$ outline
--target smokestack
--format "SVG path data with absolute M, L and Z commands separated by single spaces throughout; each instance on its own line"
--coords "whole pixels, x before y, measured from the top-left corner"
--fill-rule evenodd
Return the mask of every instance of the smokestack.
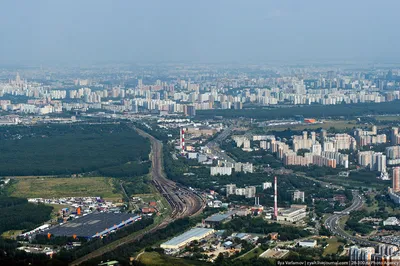
M 180 132 L 180 141 L 182 155 L 185 151 L 185 139 L 184 132 L 184 128 L 182 128 Z
M 275 175 L 274 180 L 274 213 L 275 219 L 277 219 L 278 213 L 277 198 L 277 178 Z

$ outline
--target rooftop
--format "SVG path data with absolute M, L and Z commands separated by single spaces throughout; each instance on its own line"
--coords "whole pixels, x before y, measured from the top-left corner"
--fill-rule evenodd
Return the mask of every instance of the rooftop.
M 203 228 L 194 228 L 178 236 L 171 239 L 163 244 L 164 245 L 178 245 L 188 240 L 189 239 L 196 237 L 199 238 L 211 232 L 215 232 L 214 231 L 213 229 Z
M 103 231 L 108 228 L 109 229 L 121 223 L 126 221 L 131 218 L 133 219 L 140 218 L 134 214 L 122 213 L 93 213 L 75 219 L 71 221 L 61 224 L 43 232 L 43 234 L 49 233 L 55 236 L 71 236 L 75 235 L 79 237 L 91 237 Z
M 220 222 L 228 218 L 234 214 L 236 212 L 229 211 L 231 212 L 229 212 L 222 214 L 215 214 L 205 219 L 206 222 Z

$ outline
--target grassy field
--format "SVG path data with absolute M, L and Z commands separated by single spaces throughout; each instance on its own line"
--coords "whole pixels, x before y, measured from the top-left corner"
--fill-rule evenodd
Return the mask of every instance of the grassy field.
M 64 197 L 95 196 L 99 196 L 108 200 L 117 201 L 122 198 L 122 194 L 116 193 L 111 178 L 99 177 L 75 178 L 40 177 L 18 177 L 16 178 L 18 182 L 14 185 L 14 190 L 11 196 L 31 198 L 39 198 L 37 197 L 46 198 Z
M 379 121 L 398 121 L 400 120 L 400 116 L 375 116 L 374 118 Z
M 329 244 L 324 251 L 323 254 L 325 256 L 329 254 L 336 254 L 340 245 L 344 245 L 344 243 L 337 241 L 339 240 L 335 237 L 333 237 L 327 240 L 328 245 Z
M 142 254 L 141 254 L 139 258 L 139 261 L 145 265 L 158 266 L 171 265 L 176 266 L 180 265 L 185 266 L 195 265 L 193 266 L 202 265 L 210 265 L 204 262 L 188 260 L 172 257 L 170 256 L 162 255 L 156 252 L 146 252 Z
M 259 247 L 256 247 L 254 248 L 248 252 L 237 258 L 237 259 L 244 260 L 249 260 L 254 258 L 258 258 L 260 254 L 261 254 L 265 251 L 263 250 Z
M 1 237 L 9 239 L 13 239 L 17 237 L 17 236 L 23 232 L 23 230 L 11 230 L 9 231 L 3 232 L 3 234 L 1 234 Z

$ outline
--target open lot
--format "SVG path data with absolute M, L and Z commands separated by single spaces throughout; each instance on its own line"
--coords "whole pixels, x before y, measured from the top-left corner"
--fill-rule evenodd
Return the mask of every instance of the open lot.
M 99 196 L 109 200 L 117 201 L 122 198 L 122 194 L 116 193 L 111 178 L 99 177 L 71 178 L 43 177 L 18 177 L 16 178 L 18 182 L 14 185 L 14 190 L 11 196 L 31 198 L 50 198 L 90 196 Z
M 333 237 L 327 240 L 328 245 L 329 244 L 325 249 L 323 253 L 324 257 L 325 256 L 329 254 L 336 254 L 340 245 L 344 245 L 341 241 L 340 243 L 336 237 Z

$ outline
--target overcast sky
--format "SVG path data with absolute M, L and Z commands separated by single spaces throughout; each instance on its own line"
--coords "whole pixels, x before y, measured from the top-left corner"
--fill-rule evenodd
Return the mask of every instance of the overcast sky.
M 53 63 L 64 62 L 68 63 L 119 62 L 239 62 L 267 63 L 273 61 L 341 60 L 363 59 L 368 60 L 378 60 L 399 59 L 400 33 L 400 0 L 217 0 L 92 0 L 44 1 L 0 0 L 0 63 Z

